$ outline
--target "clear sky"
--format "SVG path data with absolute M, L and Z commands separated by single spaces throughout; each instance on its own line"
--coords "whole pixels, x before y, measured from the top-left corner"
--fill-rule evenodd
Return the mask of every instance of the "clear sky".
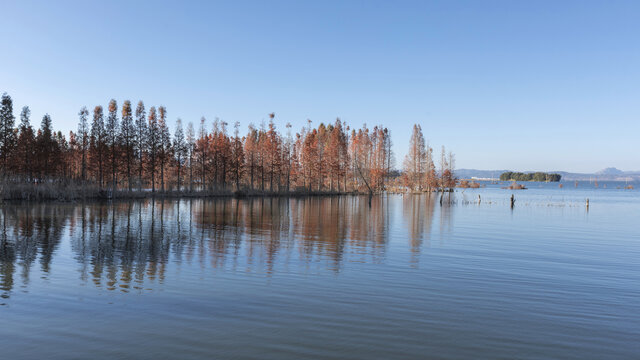
M 589 172 L 612 166 L 625 170 L 640 170 L 640 1 L 231 1 L 225 2 L 203 1 L 44 1 L 40 2 L 0 0 L 0 90 L 13 96 L 16 116 L 23 105 L 31 106 L 33 123 L 38 126 L 43 113 L 51 114 L 55 129 L 75 130 L 80 106 L 107 105 L 109 99 L 143 101 L 148 106 L 166 105 L 172 124 L 177 117 L 197 123 L 202 115 L 211 121 L 217 116 L 229 123 L 258 124 L 272 111 L 281 130 L 288 121 L 298 130 L 310 119 L 316 124 L 340 117 L 352 126 L 383 124 L 391 130 L 398 164 L 402 163 L 413 123 L 419 123 L 434 149 L 445 145 L 457 155 L 457 168 L 529 170 L 560 170 Z

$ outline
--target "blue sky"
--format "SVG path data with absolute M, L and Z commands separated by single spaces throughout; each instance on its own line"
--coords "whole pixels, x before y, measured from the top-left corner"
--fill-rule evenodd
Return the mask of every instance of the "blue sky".
M 419 122 L 434 149 L 444 145 L 457 155 L 457 168 L 592 171 L 611 166 L 627 170 L 640 170 L 640 29 L 638 1 L 272 1 L 187 2 L 99 1 L 3 1 L 2 6 L 0 72 L 0 92 L 8 92 L 14 99 L 16 116 L 23 105 L 30 105 L 36 126 L 45 112 L 51 114 L 54 126 L 67 132 L 77 127 L 77 113 L 81 106 L 107 105 L 108 99 L 142 101 L 147 105 L 165 105 L 172 123 L 177 117 L 197 123 L 202 115 L 212 122 L 216 116 L 230 123 L 258 124 L 272 111 L 281 130 L 288 121 L 298 130 L 310 119 L 316 124 L 340 117 L 352 126 L 383 124 L 392 131 L 398 165 L 402 163 L 412 125 Z

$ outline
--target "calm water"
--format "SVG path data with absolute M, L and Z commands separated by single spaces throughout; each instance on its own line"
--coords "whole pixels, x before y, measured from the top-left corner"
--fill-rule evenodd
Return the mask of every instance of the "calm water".
M 367 198 L 353 197 L 286 199 L 156 201 L 75 204 L 5 205 L 1 207 L 0 276 L 0 359 L 228 358 L 283 359 L 406 359 L 417 358 L 460 359 L 615 359 L 640 358 L 640 191 L 584 184 L 533 184 L 529 190 L 513 192 L 517 200 L 514 209 L 509 208 L 510 191 L 491 185 L 481 189 L 458 191 L 440 205 L 438 197 L 389 195 L 374 198 L 369 208 Z M 590 198 L 589 211 L 583 204 Z

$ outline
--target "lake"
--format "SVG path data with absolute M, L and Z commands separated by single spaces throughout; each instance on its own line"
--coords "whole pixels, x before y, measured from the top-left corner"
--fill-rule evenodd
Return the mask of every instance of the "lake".
M 83 203 L 5 204 L 1 207 L 0 262 L 0 345 L 3 359 L 165 359 L 233 358 L 238 359 L 499 359 L 623 359 L 640 358 L 640 191 L 619 189 L 620 184 L 565 183 L 562 189 L 557 184 L 527 183 L 528 190 L 512 191 L 499 188 L 505 183 L 445 194 L 441 204 L 439 195 L 382 195 L 369 199 L 355 196 L 296 198 L 150 200 L 127 202 Z M 515 207 L 510 208 L 510 195 L 515 194 Z

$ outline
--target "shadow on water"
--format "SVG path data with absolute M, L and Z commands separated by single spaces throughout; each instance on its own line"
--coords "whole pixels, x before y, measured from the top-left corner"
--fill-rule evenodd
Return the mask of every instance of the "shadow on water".
M 321 267 L 339 273 L 345 261 L 377 263 L 385 260 L 388 245 L 390 214 L 388 196 L 376 196 L 370 201 L 365 197 L 210 199 L 169 200 L 151 199 L 132 201 L 76 204 L 60 203 L 32 204 L 7 204 L 1 207 L 2 229 L 0 244 L 0 295 L 7 299 L 16 285 L 15 277 L 20 275 L 23 288 L 28 286 L 30 273 L 39 262 L 41 276 L 46 278 L 52 271 L 51 263 L 63 242 L 69 242 L 73 258 L 77 263 L 81 281 L 108 290 L 126 292 L 151 288 L 164 282 L 168 266 L 181 263 L 196 264 L 203 268 L 217 268 L 235 271 L 261 272 L 270 275 L 288 264 L 301 264 L 310 271 Z M 429 233 L 436 201 L 426 196 L 406 197 L 403 205 L 404 211 L 411 214 L 411 249 L 413 261 L 417 262 L 425 233 Z

